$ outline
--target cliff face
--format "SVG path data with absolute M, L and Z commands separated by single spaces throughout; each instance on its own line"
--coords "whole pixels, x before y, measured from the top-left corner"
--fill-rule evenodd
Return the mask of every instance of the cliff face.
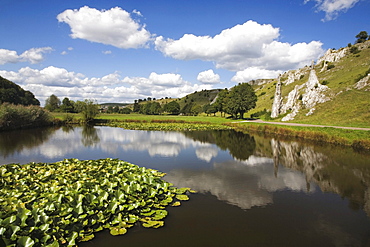
M 290 92 L 286 98 L 285 103 L 284 102 L 281 95 L 281 83 L 279 78 L 276 86 L 276 90 L 273 103 L 271 117 L 275 118 L 281 114 L 285 114 L 289 111 L 291 112 L 285 116 L 281 121 L 289 121 L 294 119 L 294 118 L 302 108 L 310 109 L 309 114 L 313 113 L 315 109 L 315 105 L 319 103 L 323 103 L 331 99 L 323 93 L 328 90 L 327 86 L 320 84 L 313 67 L 312 65 L 310 72 L 307 82 L 301 85 L 296 85 L 294 89 Z M 286 85 L 292 83 L 289 76 L 292 75 L 291 78 L 295 75 L 304 75 L 305 71 L 300 70 L 293 73 L 288 74 L 288 80 L 284 81 Z

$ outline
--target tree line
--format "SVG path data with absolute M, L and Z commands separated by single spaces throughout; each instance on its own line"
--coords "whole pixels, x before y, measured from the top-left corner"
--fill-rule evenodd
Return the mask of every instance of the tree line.
M 135 101 L 132 111 L 135 112 L 148 115 L 156 115 L 165 113 L 175 115 L 197 115 L 203 112 L 208 115 L 217 113 L 221 111 L 221 115 L 229 114 L 234 118 L 244 118 L 244 114 L 256 106 L 257 97 L 251 85 L 247 83 L 241 83 L 229 90 L 225 88 L 218 93 L 216 101 L 212 104 L 206 104 L 202 106 L 191 100 L 182 106 L 175 100 L 162 105 L 158 102 L 154 101 L 147 101 L 145 104 Z
M 95 101 L 88 99 L 83 100 L 85 101 L 77 101 L 75 102 L 67 97 L 65 97 L 61 102 L 60 99 L 55 95 L 53 94 L 46 99 L 44 108 L 49 111 L 52 112 L 78 113 L 81 113 L 83 118 L 84 122 L 88 123 L 93 121 L 95 117 L 99 114 L 99 106 Z

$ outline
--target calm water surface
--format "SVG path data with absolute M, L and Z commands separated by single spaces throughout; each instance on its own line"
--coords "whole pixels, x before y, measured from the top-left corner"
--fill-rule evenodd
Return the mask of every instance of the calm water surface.
M 167 173 L 164 179 L 179 187 L 190 187 L 200 192 L 190 196 L 190 201 L 184 202 L 181 207 L 169 208 L 169 215 L 165 220 L 165 227 L 158 229 L 146 229 L 139 226 L 130 229 L 125 236 L 113 237 L 107 232 L 97 233 L 95 239 L 79 246 L 278 246 L 370 246 L 370 155 L 357 153 L 350 149 L 326 146 L 317 146 L 296 142 L 252 136 L 231 131 L 177 132 L 137 131 L 106 127 L 77 127 L 71 128 L 26 130 L 0 133 L 0 164 L 38 162 L 53 162 L 69 158 L 87 159 L 118 158 L 138 165 L 156 169 Z

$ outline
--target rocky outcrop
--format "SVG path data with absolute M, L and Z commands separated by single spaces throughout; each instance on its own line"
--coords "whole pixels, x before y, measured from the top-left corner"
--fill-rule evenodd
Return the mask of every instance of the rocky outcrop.
M 301 79 L 309 70 L 309 69 L 307 66 L 301 69 L 295 70 L 293 70 L 289 71 L 283 74 L 282 77 L 287 77 L 287 78 L 284 82 L 285 85 L 288 85 L 292 83 L 297 80 Z
M 326 53 L 319 59 L 317 60 L 317 64 L 323 64 L 320 72 L 321 72 L 327 69 L 328 62 L 329 63 L 335 62 L 337 61 L 344 57 L 347 54 L 348 48 L 343 48 L 339 50 L 328 49 Z
M 355 86 L 356 89 L 362 89 L 370 85 L 370 72 L 368 75 L 357 82 Z
M 310 109 L 309 114 L 313 114 L 315 105 L 321 103 L 327 102 L 330 98 L 323 93 L 328 90 L 327 86 L 320 84 L 313 66 L 312 64 L 309 77 L 307 82 L 301 85 L 297 85 L 288 95 L 284 104 L 281 94 L 281 83 L 279 77 L 278 82 L 276 85 L 276 89 L 272 109 L 271 117 L 275 118 L 281 114 L 284 114 L 290 111 L 290 113 L 285 116 L 281 121 L 288 121 L 293 120 L 298 113 L 302 108 Z M 295 73 L 301 76 L 302 75 L 302 71 L 299 73 Z
M 280 76 L 276 85 L 276 90 L 273 103 L 271 117 L 274 118 L 278 117 L 279 115 L 282 102 L 281 93 L 281 85 Z
M 305 108 L 312 109 L 315 105 L 319 103 L 323 103 L 329 100 L 330 98 L 326 96 L 325 96 L 324 92 L 329 88 L 325 85 L 320 84 L 320 83 L 316 75 L 316 73 L 314 69 L 313 68 L 310 72 L 310 76 L 308 80 L 305 85 L 306 86 L 305 91 L 305 92 L 302 96 L 302 102 L 305 107 Z

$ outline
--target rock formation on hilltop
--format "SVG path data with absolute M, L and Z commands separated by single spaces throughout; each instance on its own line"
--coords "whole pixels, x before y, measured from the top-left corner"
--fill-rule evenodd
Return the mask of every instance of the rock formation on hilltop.
M 307 82 L 301 85 L 296 85 L 294 89 L 289 93 L 284 104 L 281 94 L 281 78 L 279 77 L 276 85 L 276 89 L 272 109 L 271 117 L 274 118 L 278 117 L 281 114 L 285 114 L 289 111 L 291 112 L 285 116 L 281 121 L 288 121 L 293 120 L 298 113 L 300 109 L 304 108 L 310 110 L 308 114 L 309 115 L 313 113 L 315 109 L 315 105 L 319 103 L 323 103 L 331 99 L 323 93 L 328 90 L 327 86 L 320 84 L 315 72 L 313 64 L 310 68 L 309 77 Z M 288 78 L 285 82 L 285 84 L 289 84 L 293 82 L 295 77 L 304 75 L 307 69 L 303 70 L 298 70 L 293 73 L 289 73 Z

